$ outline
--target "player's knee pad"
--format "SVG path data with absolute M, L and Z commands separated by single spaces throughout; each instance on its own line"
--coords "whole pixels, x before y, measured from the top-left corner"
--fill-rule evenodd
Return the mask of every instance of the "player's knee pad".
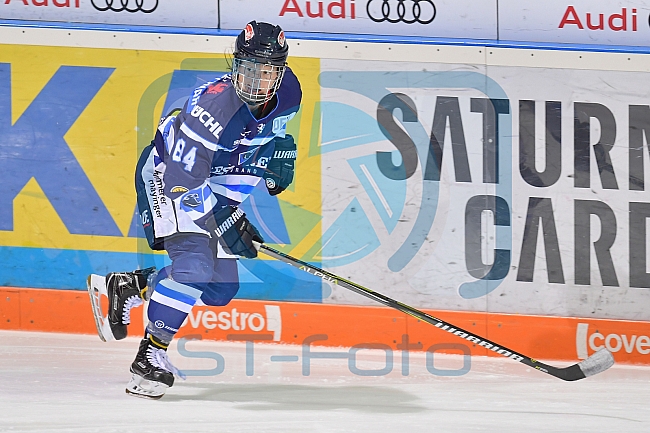
M 228 304 L 232 298 L 236 295 L 239 289 L 238 261 L 235 259 L 215 259 L 213 278 L 210 283 L 201 286 L 202 292 L 201 301 L 207 305 L 216 306 L 222 306 Z
M 198 261 L 192 262 L 191 257 L 181 263 L 174 263 L 172 270 L 172 279 L 180 283 L 193 285 L 211 282 L 213 273 L 211 264 L 206 264 Z
M 215 256 L 214 252 L 209 245 L 209 237 L 202 235 L 183 235 L 172 239 L 166 243 L 166 248 L 172 261 L 171 277 L 175 281 L 186 284 L 194 284 L 207 283 L 213 281 L 213 271 Z
M 232 300 L 239 290 L 239 282 L 214 282 L 208 284 L 202 285 L 203 292 L 200 299 L 204 304 L 211 306 L 223 306 L 228 304 Z

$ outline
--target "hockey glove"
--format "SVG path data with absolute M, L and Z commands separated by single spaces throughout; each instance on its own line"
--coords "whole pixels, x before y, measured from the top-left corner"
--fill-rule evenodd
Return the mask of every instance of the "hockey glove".
M 206 226 L 214 236 L 218 237 L 222 246 L 227 253 L 248 258 L 256 258 L 258 251 L 253 242 L 263 243 L 264 241 L 258 230 L 248 221 L 244 212 L 239 208 L 232 206 L 226 206 L 226 207 L 214 213 L 214 218 L 209 218 L 206 222 Z
M 273 157 L 269 162 L 265 172 L 263 176 L 270 195 L 274 196 L 282 192 L 292 183 L 294 176 L 295 161 L 297 154 L 297 150 L 296 145 L 292 136 L 287 134 L 285 138 L 275 137 L 275 149 Z

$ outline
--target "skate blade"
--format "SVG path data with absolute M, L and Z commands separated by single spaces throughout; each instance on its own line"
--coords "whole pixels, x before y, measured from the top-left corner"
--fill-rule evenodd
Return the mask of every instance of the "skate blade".
M 127 385 L 125 391 L 127 394 L 132 396 L 137 397 L 156 400 L 162 398 L 168 388 L 168 386 L 159 382 L 149 381 L 135 374 L 133 374 L 131 379 Z
M 94 318 L 99 338 L 105 342 L 115 340 L 114 336 L 110 327 L 107 315 L 102 312 L 101 305 L 101 295 L 108 297 L 105 277 L 95 274 L 91 274 L 87 279 L 87 286 Z

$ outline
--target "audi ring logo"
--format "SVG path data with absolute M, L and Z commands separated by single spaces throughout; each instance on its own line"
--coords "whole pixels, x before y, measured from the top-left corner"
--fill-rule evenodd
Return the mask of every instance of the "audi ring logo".
M 369 0 L 366 7 L 367 14 L 371 20 L 378 23 L 386 21 L 390 23 L 397 23 L 402 22 L 408 24 L 418 23 L 423 24 L 429 24 L 436 18 L 436 6 L 432 0 Z
M 120 12 L 124 11 L 132 13 L 138 12 L 151 13 L 158 7 L 159 1 L 157 0 L 90 0 L 94 8 L 99 11 L 107 11 Z

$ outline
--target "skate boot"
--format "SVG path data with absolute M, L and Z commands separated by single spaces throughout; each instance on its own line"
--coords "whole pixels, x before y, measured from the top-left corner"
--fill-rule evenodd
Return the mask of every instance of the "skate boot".
M 167 346 L 155 337 L 150 335 L 148 338 L 143 339 L 140 343 L 139 350 L 133 363 L 130 368 L 131 373 L 133 373 L 132 377 L 126 388 L 126 393 L 134 396 L 151 399 L 158 399 L 162 397 L 168 388 L 172 386 L 174 382 L 174 375 L 184 378 L 185 376 L 170 363 L 166 352 Z
M 148 276 L 155 271 L 155 267 L 142 270 L 137 270 L 133 272 L 109 273 L 105 278 L 98 275 L 91 275 L 88 279 L 88 288 L 98 333 L 102 341 L 119 340 L 124 339 L 127 335 L 127 326 L 130 322 L 130 312 L 132 308 L 143 304 L 144 300 L 148 300 L 147 285 Z M 102 294 L 108 297 L 108 311 L 105 317 L 101 309 L 100 298 Z

